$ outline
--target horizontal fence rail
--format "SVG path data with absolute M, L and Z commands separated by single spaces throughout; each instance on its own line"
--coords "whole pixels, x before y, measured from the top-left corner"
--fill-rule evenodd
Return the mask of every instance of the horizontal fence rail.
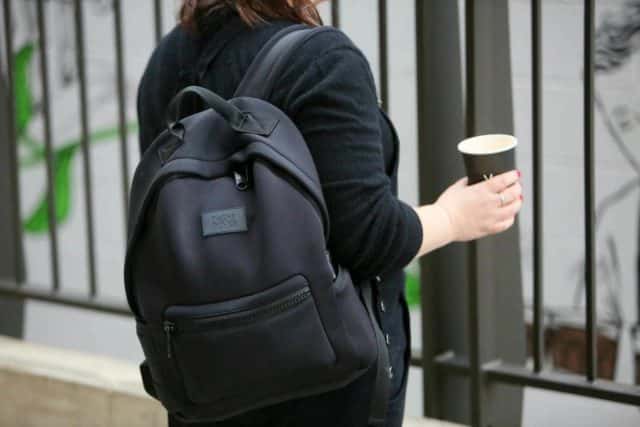
M 632 385 L 603 380 L 591 381 L 580 375 L 549 371 L 536 372 L 524 367 L 510 364 L 499 361 L 496 361 L 482 365 L 483 380 L 497 384 L 509 384 L 530 387 L 599 399 L 625 404 L 640 406 L 640 387 Z M 467 355 L 458 355 L 449 351 L 435 357 L 435 366 L 441 371 L 449 375 L 468 377 L 470 373 L 470 365 Z M 422 367 L 423 362 L 422 355 L 415 350 L 412 355 L 411 364 L 416 367 Z
M 86 294 L 74 293 L 62 290 L 58 291 L 53 291 L 44 287 L 31 285 L 16 286 L 15 282 L 0 279 L 0 296 L 5 296 L 22 298 L 58 304 L 66 306 L 84 309 L 111 314 L 129 316 L 133 316 L 127 304 L 121 299 L 113 300 L 109 300 L 104 297 L 92 297 Z

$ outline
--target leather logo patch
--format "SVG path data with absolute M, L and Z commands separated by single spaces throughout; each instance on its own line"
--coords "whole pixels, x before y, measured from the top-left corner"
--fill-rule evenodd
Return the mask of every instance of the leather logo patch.
M 244 232 L 248 230 L 247 225 L 245 209 L 244 207 L 239 207 L 230 209 L 220 210 L 203 213 L 201 218 L 202 222 L 202 229 L 203 237 L 231 233 Z

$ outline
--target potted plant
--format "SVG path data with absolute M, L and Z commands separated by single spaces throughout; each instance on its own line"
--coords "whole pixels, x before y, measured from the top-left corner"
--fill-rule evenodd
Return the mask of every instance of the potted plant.
M 599 299 L 596 329 L 597 367 L 597 377 L 609 380 L 614 380 L 619 344 L 624 323 L 620 300 L 621 279 L 616 246 L 612 236 L 607 235 L 599 252 L 596 268 Z M 578 272 L 573 306 L 552 310 L 550 326 L 553 330 L 550 341 L 550 350 L 553 368 L 579 374 L 586 374 L 587 350 L 586 313 L 583 301 L 585 285 L 584 268 L 584 262 L 580 262 L 574 271 Z

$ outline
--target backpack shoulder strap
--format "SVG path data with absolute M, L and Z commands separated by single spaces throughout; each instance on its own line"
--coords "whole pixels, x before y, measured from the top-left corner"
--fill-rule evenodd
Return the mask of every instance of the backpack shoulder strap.
M 296 47 L 313 34 L 331 29 L 325 26 L 313 27 L 306 24 L 293 24 L 278 31 L 265 43 L 251 63 L 234 93 L 234 97 L 245 96 L 268 100 L 271 94 L 277 76 L 281 75 L 281 71 L 289 59 L 289 55 L 296 51 Z

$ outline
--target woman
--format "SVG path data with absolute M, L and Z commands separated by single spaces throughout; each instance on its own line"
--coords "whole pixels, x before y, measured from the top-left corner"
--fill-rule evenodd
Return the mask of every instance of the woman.
M 292 56 L 287 68 L 277 79 L 270 101 L 290 116 L 302 133 L 313 157 L 320 177 L 332 227 L 329 248 L 335 261 L 349 269 L 355 282 L 376 279 L 376 306 L 389 348 L 391 367 L 391 386 L 386 423 L 389 427 L 402 425 L 410 348 L 408 314 L 404 291 L 404 267 L 414 259 L 453 241 L 466 241 L 506 230 L 512 225 L 522 203 L 518 171 L 510 171 L 479 184 L 467 186 L 465 177 L 452 184 L 434 203 L 414 208 L 397 199 L 398 138 L 392 123 L 378 104 L 374 80 L 367 59 L 341 30 L 322 31 L 308 39 Z M 138 108 L 140 127 L 140 147 L 143 152 L 164 127 L 164 114 L 169 101 L 178 90 L 190 84 L 205 86 L 227 99 L 231 97 L 251 61 L 263 44 L 280 29 L 293 24 L 323 25 L 312 0 L 208 0 L 183 2 L 178 26 L 164 38 L 151 57 L 139 87 Z M 252 411 L 212 425 L 220 427 L 247 426 L 329 426 L 366 427 L 375 371 L 371 371 L 341 389 Z M 170 417 L 170 426 L 181 425 Z

